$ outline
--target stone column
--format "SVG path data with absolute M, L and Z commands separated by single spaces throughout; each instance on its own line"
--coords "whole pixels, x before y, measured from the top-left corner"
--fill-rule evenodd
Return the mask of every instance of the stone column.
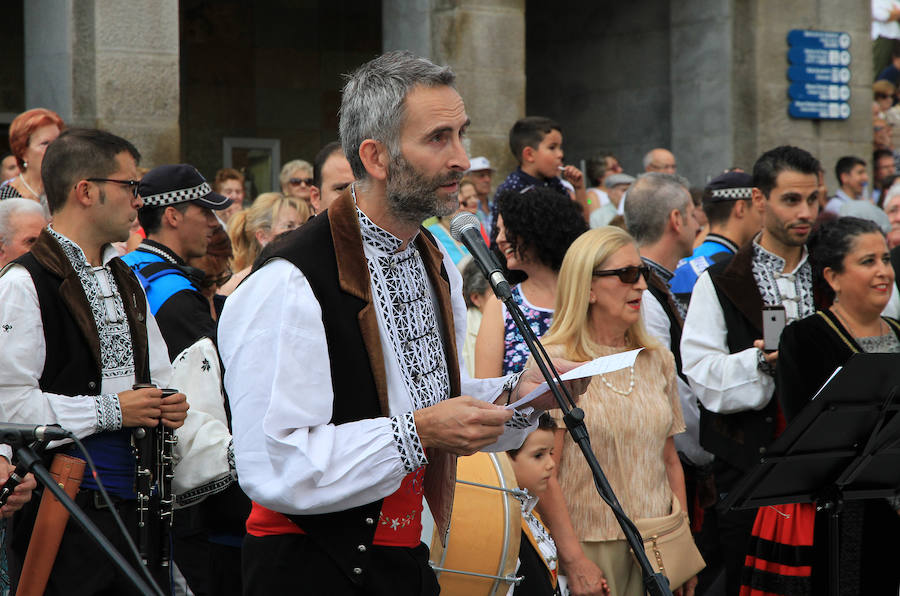
M 139 0 L 124 2 L 113 0 L 29 0 L 25 5 L 26 107 L 46 107 L 57 111 L 69 125 L 103 128 L 132 141 L 143 155 L 142 165 L 149 167 L 179 161 L 180 151 L 179 106 L 179 17 L 177 0 Z
M 687 177 L 693 187 L 703 187 L 709 178 L 734 164 L 734 136 L 732 96 L 733 56 L 742 52 L 733 46 L 732 34 L 733 20 L 730 0 L 694 0 L 687 2 L 672 0 L 670 4 L 670 42 L 671 149 L 677 159 L 678 173 Z
M 525 0 L 431 0 L 423 5 L 422 0 L 383 0 L 383 50 L 408 49 L 439 63 L 451 66 L 458 76 L 457 87 L 466 104 L 467 112 L 472 122 L 469 132 L 470 156 L 485 155 L 497 170 L 494 181 L 495 186 L 501 182 L 504 174 L 515 168 L 516 163 L 508 148 L 508 132 L 514 122 L 525 114 Z

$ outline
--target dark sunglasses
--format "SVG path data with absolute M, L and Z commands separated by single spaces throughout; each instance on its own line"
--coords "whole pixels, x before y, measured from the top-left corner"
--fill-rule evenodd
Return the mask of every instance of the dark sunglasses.
M 97 182 L 104 182 L 115 183 L 123 185 L 131 186 L 131 191 L 134 197 L 137 198 L 139 194 L 138 191 L 139 181 L 133 180 L 124 180 L 101 178 L 87 178 L 86 181 Z
M 290 178 L 288 181 L 290 185 L 294 186 L 298 186 L 302 184 L 306 184 L 308 186 L 313 186 L 314 178 Z
M 622 283 L 633 284 L 637 282 L 640 276 L 643 276 L 646 282 L 649 276 L 650 270 L 646 264 L 640 266 L 631 266 L 609 270 L 595 270 L 591 273 L 594 277 L 617 276 Z

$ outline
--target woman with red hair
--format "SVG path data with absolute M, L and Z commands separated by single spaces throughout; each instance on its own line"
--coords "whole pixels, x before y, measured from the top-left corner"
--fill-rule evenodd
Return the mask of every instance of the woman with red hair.
M 38 108 L 22 112 L 12 121 L 9 131 L 9 144 L 21 172 L 0 188 L 0 199 L 21 197 L 41 202 L 46 208 L 46 203 L 41 176 L 41 165 L 47 146 L 59 136 L 65 125 L 59 115 L 49 109 Z

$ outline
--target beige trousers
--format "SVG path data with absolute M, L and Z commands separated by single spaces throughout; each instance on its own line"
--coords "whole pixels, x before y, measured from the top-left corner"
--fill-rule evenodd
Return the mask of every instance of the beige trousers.
M 609 587 L 611 596 L 643 596 L 645 592 L 642 582 L 642 575 L 640 567 L 635 561 L 630 548 L 625 540 L 616 540 L 612 541 L 588 542 L 581 543 L 586 556 L 602 570 L 606 577 Z

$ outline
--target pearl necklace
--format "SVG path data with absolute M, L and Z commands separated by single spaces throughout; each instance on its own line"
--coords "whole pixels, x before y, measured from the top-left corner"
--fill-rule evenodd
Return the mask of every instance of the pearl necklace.
M 634 364 L 630 368 L 630 384 L 628 390 L 626 391 L 621 390 L 614 386 L 608 381 L 606 379 L 602 373 L 599 376 L 601 380 L 609 389 L 618 394 L 625 396 L 631 395 L 635 385 L 635 381 Z
M 22 183 L 32 194 L 35 198 L 39 200 L 40 199 L 40 195 L 26 182 L 22 174 L 23 173 L 19 173 L 19 178 Z

